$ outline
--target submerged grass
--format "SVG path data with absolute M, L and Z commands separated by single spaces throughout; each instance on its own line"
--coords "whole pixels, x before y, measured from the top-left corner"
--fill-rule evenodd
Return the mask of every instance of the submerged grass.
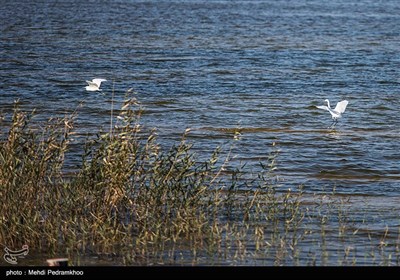
M 35 112 L 22 112 L 17 101 L 8 130 L 2 130 L 0 149 L 0 245 L 15 248 L 27 244 L 31 250 L 48 256 L 67 255 L 73 264 L 80 265 L 83 256 L 95 256 L 103 258 L 114 264 L 137 265 L 166 264 L 202 265 L 386 265 L 399 264 L 399 228 L 385 228 L 380 231 L 359 230 L 363 225 L 363 221 L 353 221 L 351 215 L 346 209 L 348 201 L 333 194 L 314 196 L 298 191 L 276 192 L 274 173 L 278 151 L 274 146 L 267 162 L 261 162 L 258 174 L 250 176 L 241 167 L 227 171 L 231 158 L 231 152 L 224 153 L 218 146 L 206 161 L 200 161 L 192 149 L 192 144 L 186 139 L 191 130 L 184 131 L 181 141 L 169 149 L 163 149 L 158 143 L 156 131 L 143 132 L 140 122 L 140 105 L 134 97 L 127 95 L 115 119 L 111 115 L 111 127 L 109 133 L 101 133 L 85 142 L 80 168 L 67 176 L 64 172 L 65 157 L 73 140 L 75 113 L 61 118 L 53 118 L 44 124 L 31 122 Z M 240 135 L 239 131 L 233 135 L 233 145 Z

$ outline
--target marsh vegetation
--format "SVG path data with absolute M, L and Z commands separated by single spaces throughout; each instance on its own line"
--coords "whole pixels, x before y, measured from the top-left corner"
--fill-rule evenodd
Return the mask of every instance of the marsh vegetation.
M 399 265 L 399 227 L 372 226 L 367 207 L 359 208 L 355 216 L 351 198 L 330 191 L 323 194 L 305 193 L 301 187 L 297 190 L 276 188 L 277 183 L 274 172 L 278 166 L 279 150 L 272 142 L 268 159 L 260 163 L 257 171 L 249 172 L 242 166 L 231 165 L 232 150 L 218 147 L 203 161 L 194 151 L 188 137 L 190 130 L 182 131 L 182 139 L 170 148 L 161 146 L 155 129 L 146 128 L 140 123 L 141 107 L 134 95 L 128 93 L 120 108 L 114 111 L 109 131 L 99 131 L 96 136 L 87 138 L 82 145 L 81 164 L 75 171 L 65 172 L 65 160 L 73 141 L 76 113 L 39 122 L 35 121 L 35 112 L 25 112 L 15 103 L 12 116 L 3 115 L 0 148 L 0 245 L 16 248 L 28 243 L 31 252 L 45 256 L 68 256 L 72 265 L 85 265 L 88 255 L 110 264 L 135 265 L 358 265 Z M 232 132 L 232 147 L 240 138 L 240 132 Z

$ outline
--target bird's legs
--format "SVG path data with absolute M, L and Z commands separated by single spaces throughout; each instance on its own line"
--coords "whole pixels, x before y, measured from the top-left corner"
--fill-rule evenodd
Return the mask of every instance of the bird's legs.
M 332 123 L 328 128 L 331 129 L 333 129 L 336 125 L 338 122 L 337 118 L 336 120 L 335 118 Z

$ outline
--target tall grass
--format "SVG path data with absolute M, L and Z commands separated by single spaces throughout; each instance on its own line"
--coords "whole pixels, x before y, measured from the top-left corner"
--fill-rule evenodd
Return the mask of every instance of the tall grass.
M 323 197 L 306 195 L 302 190 L 277 192 L 274 177 L 274 172 L 279 151 L 272 145 L 269 160 L 260 163 L 260 170 L 252 177 L 241 167 L 227 169 L 231 159 L 231 151 L 225 152 L 218 146 L 205 162 L 198 159 L 188 138 L 190 130 L 184 132 L 180 141 L 168 149 L 162 148 L 158 142 L 156 131 L 144 132 L 140 123 L 141 106 L 132 95 L 127 95 L 116 116 L 112 116 L 110 131 L 87 140 L 84 144 L 80 168 L 68 176 L 64 172 L 65 156 L 69 152 L 74 133 L 75 114 L 51 119 L 45 124 L 32 122 L 35 112 L 25 113 L 16 102 L 10 123 L 2 131 L 0 149 L 0 245 L 16 248 L 28 243 L 30 250 L 49 256 L 58 254 L 67 255 L 73 264 L 82 264 L 81 259 L 86 256 L 103 257 L 111 263 L 130 265 L 168 264 L 269 265 L 358 265 L 361 259 L 354 249 L 359 242 L 358 231 L 346 209 L 347 202 L 331 193 Z M 392 231 L 385 229 L 378 246 L 362 250 L 361 264 L 399 264 L 398 238 L 389 238 Z M 233 134 L 233 139 L 239 139 L 238 132 Z

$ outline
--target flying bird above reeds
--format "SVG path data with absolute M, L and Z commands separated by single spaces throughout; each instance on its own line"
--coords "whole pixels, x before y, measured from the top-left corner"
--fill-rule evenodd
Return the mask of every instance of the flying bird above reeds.
M 102 82 L 108 81 L 106 79 L 96 78 L 91 81 L 86 81 L 88 84 L 89 85 L 85 87 L 87 91 L 101 91 L 100 87 Z

